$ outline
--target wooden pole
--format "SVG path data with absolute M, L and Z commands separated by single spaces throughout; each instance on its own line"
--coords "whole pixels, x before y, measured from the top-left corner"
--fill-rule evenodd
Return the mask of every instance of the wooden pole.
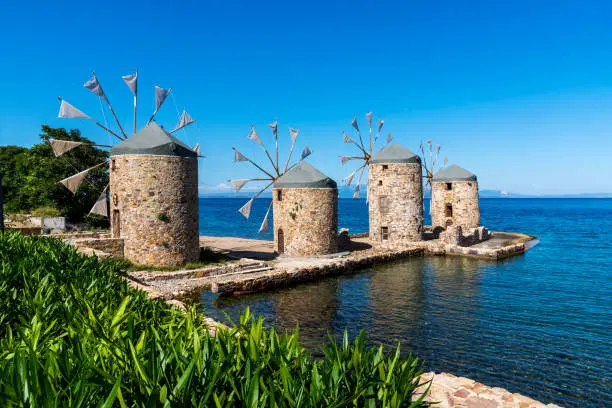
M 98 81 L 94 71 L 92 71 L 92 74 L 97 81 L 100 88 L 101 92 L 104 96 L 104 98 L 120 130 L 125 139 L 127 136 L 124 131 L 119 120 L 118 119 L 110 102 L 108 98 L 104 92 L 100 82 Z
M 136 85 L 134 95 L 133 119 L 133 134 L 135 134 L 137 129 L 137 104 L 138 80 L 138 69 L 136 69 Z

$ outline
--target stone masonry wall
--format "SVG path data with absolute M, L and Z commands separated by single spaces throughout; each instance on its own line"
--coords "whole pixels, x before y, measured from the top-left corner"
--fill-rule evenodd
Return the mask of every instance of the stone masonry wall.
M 388 163 L 390 164 L 369 164 L 368 187 L 370 239 L 374 246 L 394 247 L 401 246 L 411 242 L 422 240 L 423 222 L 422 170 L 419 164 Z M 381 232 L 381 227 L 388 227 L 388 240 L 384 241 Z
M 198 211 L 198 178 L 197 159 L 168 156 L 142 155 L 120 155 L 111 157 L 110 174 L 111 230 L 114 238 L 124 238 L 124 256 L 133 263 L 159 266 L 170 265 L 178 265 L 199 260 Z M 118 237 L 115 210 L 119 211 L 120 224 Z
M 104 252 L 109 254 L 115 257 L 124 257 L 124 240 L 119 238 L 88 238 L 84 239 L 79 239 L 73 240 L 73 243 L 76 248 L 89 248 Z
M 451 190 L 446 190 L 446 182 L 432 182 L 432 227 L 440 226 L 445 228 L 448 221 L 452 222 L 452 225 L 461 226 L 464 231 L 480 226 L 480 216 L 478 194 L 478 183 L 474 181 L 453 181 Z M 446 204 L 452 204 L 452 217 L 446 217 Z
M 273 189 L 273 197 L 274 241 L 275 251 L 279 254 L 279 230 L 283 230 L 284 240 L 284 254 L 291 256 L 311 256 L 328 254 L 337 252 L 338 218 L 338 189 L 326 188 L 285 188 L 283 189 Z M 278 200 L 279 190 L 283 199 Z

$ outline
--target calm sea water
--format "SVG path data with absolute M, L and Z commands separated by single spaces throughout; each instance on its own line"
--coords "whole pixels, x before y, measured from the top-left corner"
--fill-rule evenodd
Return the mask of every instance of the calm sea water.
M 405 352 L 413 352 L 426 361 L 427 369 L 449 372 L 527 395 L 546 403 L 553 402 L 566 407 L 612 407 L 612 199 L 482 199 L 481 203 L 482 223 L 492 230 L 519 231 L 538 236 L 542 242 L 522 256 L 496 262 L 454 257 L 416 258 L 374 268 L 352 276 L 339 277 L 271 292 L 227 299 L 205 293 L 200 297 L 206 313 L 219 320 L 226 320 L 225 313 L 234 320 L 247 307 L 266 318 L 267 324 L 292 330 L 299 323 L 302 343 L 316 354 L 328 334 L 340 337 L 345 329 L 352 338 L 364 327 L 372 344 L 400 345 Z M 257 236 L 259 223 L 270 200 L 257 201 L 249 222 L 235 212 L 244 199 L 202 199 L 200 203 L 201 224 L 200 231 L 203 235 L 218 235 L 271 238 L 271 234 Z M 339 224 L 354 233 L 367 231 L 367 208 L 363 202 L 344 199 L 339 202 Z

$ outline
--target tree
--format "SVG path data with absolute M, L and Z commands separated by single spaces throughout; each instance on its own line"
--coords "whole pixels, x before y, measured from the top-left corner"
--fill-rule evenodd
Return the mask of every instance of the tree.
M 109 157 L 107 152 L 92 146 L 80 146 L 61 156 L 56 158 L 48 142 L 50 138 L 91 143 L 87 138 L 82 137 L 78 129 L 67 131 L 63 128 L 53 128 L 43 124 L 41 137 L 42 143 L 34 145 L 29 149 L 17 146 L 8 146 L 0 147 L 0 171 L 3 175 L 5 209 L 7 213 L 30 211 L 39 207 L 48 206 L 56 208 L 71 222 L 80 222 L 85 220 L 91 208 L 108 182 L 106 167 L 102 166 L 91 171 L 75 195 L 57 181 L 105 161 Z M 100 217 L 89 217 L 88 222 L 100 224 Z

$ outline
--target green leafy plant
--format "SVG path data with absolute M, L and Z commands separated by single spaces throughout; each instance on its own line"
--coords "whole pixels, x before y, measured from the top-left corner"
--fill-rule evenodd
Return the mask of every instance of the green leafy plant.
M 169 223 L 170 221 L 170 219 L 167 213 L 163 212 L 158 214 L 157 215 L 157 219 L 165 223 Z
M 42 206 L 32 210 L 31 215 L 38 217 L 55 217 L 60 216 L 60 211 L 57 209 L 53 207 L 49 206 Z
M 161 301 L 149 299 L 145 293 L 131 288 L 124 277 L 123 264 L 115 260 L 103 260 L 78 254 L 73 247 L 53 238 L 26 237 L 9 231 L 0 236 L 0 406 L 60 407 L 113 406 L 129 407 L 186 406 L 213 407 L 425 407 L 430 405 L 413 394 L 420 381 L 421 363 L 411 356 L 403 357 L 398 351 L 389 355 L 381 348 L 367 349 L 363 331 L 351 344 L 346 333 L 341 345 L 332 340 L 324 349 L 324 358 L 318 361 L 299 345 L 299 332 L 278 334 L 274 329 L 264 329 L 262 318 L 256 319 L 247 309 L 237 324 L 211 335 L 195 305 L 183 312 Z

